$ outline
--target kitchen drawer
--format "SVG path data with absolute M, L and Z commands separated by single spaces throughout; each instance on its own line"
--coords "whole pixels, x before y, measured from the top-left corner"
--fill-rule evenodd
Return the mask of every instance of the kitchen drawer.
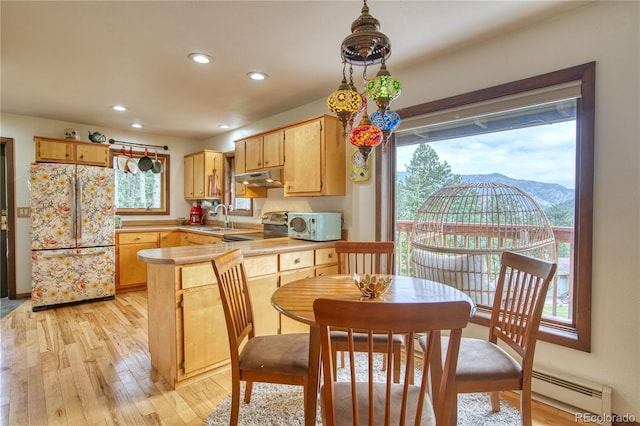
M 324 249 L 317 249 L 315 252 L 315 265 L 323 265 L 337 263 L 337 256 L 334 248 L 328 248 Z
M 181 270 L 181 288 L 184 289 L 208 285 L 216 284 L 217 282 L 213 268 L 210 262 L 206 262 L 182 267 Z
M 316 267 L 315 272 L 315 276 L 334 275 L 339 274 L 338 268 L 337 264 L 332 264 L 334 265 Z
M 278 255 L 265 255 L 263 256 L 245 257 L 244 260 L 245 270 L 248 278 L 272 274 L 277 274 L 278 270 Z
M 118 244 L 146 243 L 157 243 L 158 239 L 158 232 L 147 232 L 137 233 L 133 232 L 131 233 L 118 233 Z
M 314 254 L 313 250 L 306 251 L 287 253 L 280 254 L 280 270 L 283 271 L 312 267 L 314 263 Z
M 190 232 L 187 236 L 188 245 L 193 245 L 216 244 L 222 242 L 222 238 L 216 236 L 199 234 Z

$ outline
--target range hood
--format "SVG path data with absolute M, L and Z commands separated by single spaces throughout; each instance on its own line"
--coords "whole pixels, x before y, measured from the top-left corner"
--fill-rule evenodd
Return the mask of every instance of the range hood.
M 235 179 L 236 183 L 241 183 L 248 187 L 269 187 L 274 188 L 279 187 L 283 187 L 282 178 L 282 169 L 270 169 L 261 171 L 249 172 L 235 175 Z

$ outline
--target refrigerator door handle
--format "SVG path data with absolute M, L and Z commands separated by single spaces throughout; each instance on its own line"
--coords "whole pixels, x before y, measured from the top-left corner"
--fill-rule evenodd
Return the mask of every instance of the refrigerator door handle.
M 107 252 L 104 250 L 99 250 L 91 252 L 75 253 L 67 253 L 69 252 L 61 253 L 46 253 L 41 256 L 44 258 L 50 258 L 69 257 L 92 256 L 99 255 L 103 255 Z
M 72 193 L 71 200 L 72 225 L 72 238 L 76 238 L 77 213 L 76 210 L 76 180 L 75 176 L 70 178 L 71 184 L 71 189 Z
M 78 178 L 77 185 L 76 201 L 77 205 L 76 226 L 76 239 L 81 241 L 82 237 L 82 201 L 83 185 L 82 180 Z

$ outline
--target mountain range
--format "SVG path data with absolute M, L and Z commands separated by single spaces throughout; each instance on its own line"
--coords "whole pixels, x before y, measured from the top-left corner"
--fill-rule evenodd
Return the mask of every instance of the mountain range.
M 575 190 L 561 185 L 528 180 L 514 179 L 499 173 L 494 173 L 490 174 L 459 175 L 464 183 L 487 182 L 496 182 L 516 187 L 533 197 L 540 206 L 545 210 L 554 205 L 561 205 L 573 210 L 575 195 Z M 397 172 L 397 180 L 404 180 L 406 172 Z

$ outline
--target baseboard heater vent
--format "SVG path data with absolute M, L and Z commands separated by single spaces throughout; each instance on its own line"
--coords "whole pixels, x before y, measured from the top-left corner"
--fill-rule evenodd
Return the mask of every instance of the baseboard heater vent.
M 585 380 L 573 377 L 569 378 L 562 378 L 550 373 L 538 370 L 534 370 L 532 374 L 532 389 L 534 398 L 556 407 L 573 413 L 577 416 L 596 415 L 589 418 L 605 426 L 610 426 L 612 417 L 612 391 L 610 387 L 589 382 Z M 583 422 L 586 417 L 582 417 Z

